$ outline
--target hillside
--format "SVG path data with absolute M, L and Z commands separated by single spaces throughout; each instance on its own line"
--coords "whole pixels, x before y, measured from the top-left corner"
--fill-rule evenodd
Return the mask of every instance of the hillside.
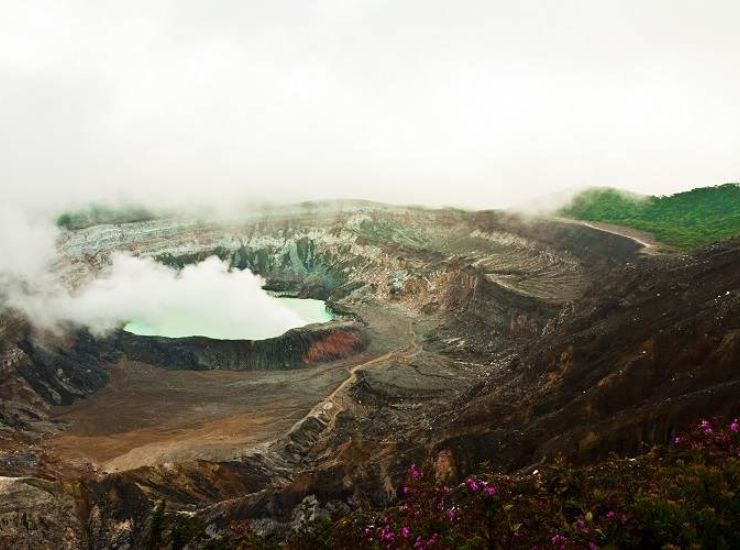
M 78 230 L 100 224 L 114 224 L 127 223 L 150 220 L 156 217 L 153 213 L 142 207 L 134 206 L 126 208 L 124 207 L 116 208 L 94 204 L 79 210 L 61 213 L 56 220 L 56 226 L 70 230 Z
M 700 188 L 668 196 L 646 197 L 628 194 L 612 188 L 589 189 L 577 196 L 570 205 L 559 211 L 562 216 L 583 220 L 614 223 L 650 232 L 661 242 L 683 249 L 688 249 L 740 235 L 740 184 L 729 183 L 720 186 Z
M 740 545 L 740 512 L 736 478 L 740 475 L 740 424 L 737 419 L 724 421 L 701 419 L 687 432 L 675 437 L 671 445 L 655 447 L 633 458 L 614 457 L 587 467 L 575 467 L 562 460 L 511 475 L 491 474 L 474 475 L 455 485 L 436 480 L 433 471 L 411 464 L 394 506 L 346 515 L 321 511 L 308 500 L 297 521 L 298 528 L 285 544 L 257 535 L 247 522 L 234 522 L 219 543 L 230 549 L 276 549 L 285 547 L 304 550 L 328 548 L 392 548 L 397 549 L 446 548 L 482 549 L 487 548 L 551 548 L 564 550 L 574 548 L 732 548 Z M 179 541 L 194 545 L 208 541 L 203 522 L 180 517 L 165 523 L 158 536 L 167 529 Z

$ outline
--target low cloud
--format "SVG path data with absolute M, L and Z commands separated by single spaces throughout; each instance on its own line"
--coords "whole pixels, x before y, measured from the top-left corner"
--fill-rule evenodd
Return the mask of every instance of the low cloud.
M 30 219 L 19 210 L 1 212 L 0 227 L 0 306 L 21 312 L 37 329 L 57 331 L 83 327 L 100 336 L 119 328 L 127 321 L 134 320 L 149 327 L 155 332 L 185 331 L 181 334 L 201 334 L 230 339 L 259 339 L 272 337 L 304 324 L 300 317 L 262 289 L 265 280 L 247 270 L 231 270 L 216 256 L 178 271 L 146 258 L 139 258 L 126 253 L 114 253 L 110 263 L 93 280 L 73 290 L 61 282 L 55 270 L 57 229 L 48 223 Z

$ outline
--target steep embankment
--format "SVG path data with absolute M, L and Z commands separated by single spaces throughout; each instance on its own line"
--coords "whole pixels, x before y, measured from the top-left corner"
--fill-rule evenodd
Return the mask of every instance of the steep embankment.
M 228 370 L 268 370 L 304 368 L 330 361 L 344 359 L 360 352 L 367 346 L 367 339 L 361 324 L 356 322 L 334 322 L 327 326 L 293 329 L 278 337 L 258 341 L 240 340 L 220 340 L 202 337 L 171 338 L 151 336 L 141 336 L 123 331 L 118 335 L 116 345 L 129 359 L 168 369 L 201 370 L 217 369 Z
M 667 442 L 681 428 L 698 416 L 730 413 L 740 394 L 740 316 L 740 241 L 730 241 L 684 256 L 639 258 L 612 272 L 561 314 L 544 335 L 509 363 L 506 374 L 483 383 L 462 403 L 449 428 L 452 437 L 446 445 L 465 447 L 461 454 L 471 453 L 461 470 L 493 455 L 501 465 L 521 466 L 562 453 L 584 461 L 603 456 L 611 451 L 636 452 L 641 446 Z M 486 425 L 490 418 L 497 418 L 496 427 Z

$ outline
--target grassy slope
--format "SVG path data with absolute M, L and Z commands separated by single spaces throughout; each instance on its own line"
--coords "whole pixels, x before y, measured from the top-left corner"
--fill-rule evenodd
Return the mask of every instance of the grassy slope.
M 699 188 L 669 196 L 643 198 L 626 194 L 614 189 L 590 189 L 578 195 L 569 206 L 561 210 L 560 215 L 577 219 L 614 223 L 650 232 L 660 241 L 680 248 L 687 249 L 740 235 L 740 184 L 726 184 L 713 187 Z

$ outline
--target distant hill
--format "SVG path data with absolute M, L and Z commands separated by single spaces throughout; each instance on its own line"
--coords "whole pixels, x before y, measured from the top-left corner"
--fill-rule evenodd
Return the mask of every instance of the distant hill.
M 700 188 L 668 196 L 654 196 L 644 197 L 609 188 L 598 188 L 587 190 L 580 194 L 566 207 L 559 212 L 562 216 L 583 220 L 606 222 L 627 226 L 650 232 L 660 241 L 683 249 L 687 249 L 740 235 L 740 185 L 735 182 L 717 186 Z
M 154 219 L 158 216 L 143 207 L 110 207 L 94 204 L 77 211 L 63 213 L 56 218 L 56 225 L 63 228 L 71 230 L 76 230 L 100 224 L 116 224 L 143 221 Z

